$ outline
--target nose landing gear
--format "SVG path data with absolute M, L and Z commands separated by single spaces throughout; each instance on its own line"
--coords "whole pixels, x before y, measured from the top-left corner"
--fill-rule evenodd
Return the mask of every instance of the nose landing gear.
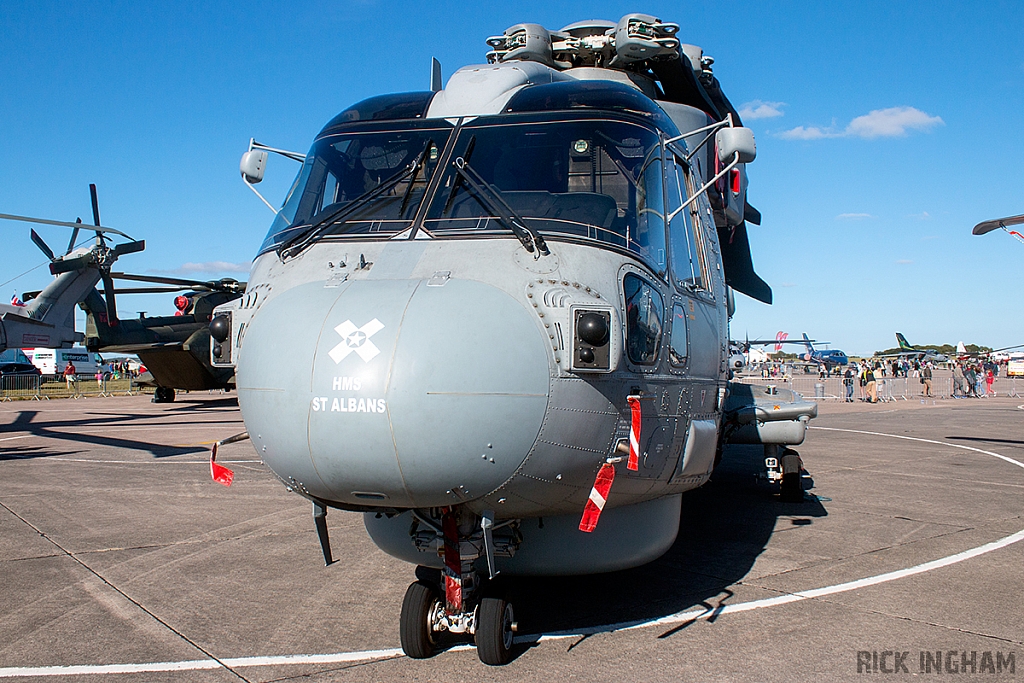
M 436 579 L 427 578 L 432 574 L 437 575 L 436 570 L 418 570 L 419 580 L 410 585 L 404 598 L 400 620 L 400 638 L 403 651 L 411 658 L 428 658 L 438 651 L 441 634 L 445 632 L 474 636 L 479 658 L 485 665 L 503 665 L 511 661 L 514 637 L 517 627 L 511 602 L 496 593 L 494 584 L 488 580 L 493 577 L 493 557 L 489 557 L 489 570 L 486 575 L 473 570 L 473 562 L 488 551 L 479 552 L 477 543 L 466 537 L 460 538 L 457 510 L 445 509 L 442 518 L 444 570 Z
M 503 597 L 487 596 L 479 598 L 471 608 L 468 600 L 461 611 L 451 612 L 439 596 L 439 588 L 423 580 L 412 583 L 408 588 L 403 602 L 400 620 L 400 639 L 402 648 L 406 655 L 412 658 L 421 659 L 432 657 L 439 649 L 440 637 L 443 632 L 468 634 L 473 635 L 480 660 L 485 664 L 496 666 L 504 665 L 511 661 L 514 636 L 518 626 L 515 620 L 512 603 Z

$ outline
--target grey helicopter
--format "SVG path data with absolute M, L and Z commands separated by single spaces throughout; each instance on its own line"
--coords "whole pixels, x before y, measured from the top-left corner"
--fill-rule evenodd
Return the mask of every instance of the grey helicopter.
M 791 391 L 729 383 L 728 321 L 734 308 L 733 290 L 770 303 L 772 290 L 754 273 L 745 225 L 761 217 L 746 201 L 746 165 L 755 159 L 755 143 L 712 72 L 712 58 L 677 37 L 679 26 L 648 15 L 630 14 L 616 22 L 586 21 L 556 31 L 521 23 L 488 40 L 487 64 L 462 67 L 444 85 L 435 59 L 429 91 L 382 95 L 354 104 L 326 123 L 306 156 L 250 142 L 239 169 L 249 187 L 262 181 L 269 154 L 277 151 L 302 165 L 253 263 L 244 297 L 214 309 L 212 365 L 234 368 L 243 422 L 258 454 L 288 489 L 310 500 L 324 558 L 332 562 L 325 515 L 329 508 L 363 512 L 368 534 L 383 551 L 417 566 L 417 578 L 405 595 L 399 621 L 400 643 L 408 656 L 425 659 L 439 650 L 443 632 L 472 636 L 484 664 L 508 663 L 519 624 L 496 576 L 599 574 L 642 565 L 667 552 L 680 528 L 681 494 L 707 482 L 726 442 L 765 445 L 766 466 L 791 486 L 800 442 L 817 407 Z

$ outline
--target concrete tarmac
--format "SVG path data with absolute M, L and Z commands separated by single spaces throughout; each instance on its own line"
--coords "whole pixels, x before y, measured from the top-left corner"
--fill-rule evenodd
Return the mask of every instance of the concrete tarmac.
M 800 452 L 807 470 L 805 503 L 781 503 L 771 486 L 757 479 L 764 455 L 757 447 L 730 448 L 710 484 L 684 496 L 681 535 L 660 560 L 633 570 L 591 577 L 519 580 L 509 584 L 521 629 L 516 659 L 506 667 L 486 667 L 470 647 L 456 648 L 424 661 L 400 656 L 397 624 L 403 595 L 415 569 L 382 553 L 368 540 L 359 514 L 331 510 L 328 520 L 336 563 L 324 568 L 308 503 L 287 490 L 262 464 L 249 441 L 225 446 L 218 459 L 236 472 L 230 489 L 210 481 L 208 443 L 244 430 L 233 396 L 192 393 L 167 406 L 132 397 L 0 403 L 0 678 L 5 680 L 114 681 L 588 681 L 745 681 L 860 680 L 866 671 L 941 676 L 943 680 L 1016 680 L 1024 675 L 1024 577 L 1024 399 L 909 400 L 880 405 L 824 403 Z

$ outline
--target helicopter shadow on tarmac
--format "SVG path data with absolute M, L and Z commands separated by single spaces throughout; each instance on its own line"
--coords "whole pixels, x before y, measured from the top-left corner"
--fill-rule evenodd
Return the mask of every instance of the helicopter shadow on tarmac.
M 238 409 L 238 401 L 236 396 L 229 396 L 222 398 L 210 400 L 196 399 L 189 399 L 187 392 L 183 398 L 180 394 L 176 400 L 174 407 L 168 407 L 166 412 L 185 412 L 206 411 L 229 410 L 233 411 Z
M 88 415 L 80 419 L 48 419 L 47 413 L 31 410 L 19 411 L 17 418 L 10 425 L 14 430 L 27 432 L 32 435 L 71 444 L 84 444 L 148 452 L 155 458 L 207 452 L 204 446 L 171 446 L 117 436 L 121 428 L 128 426 L 144 426 L 152 416 L 127 414 Z M 30 453 L 26 450 L 12 458 L 4 455 L 9 449 L 5 448 L 0 453 L 0 460 L 13 459 L 29 459 L 65 455 L 76 452 L 56 449 L 40 449 Z M 107 428 L 107 434 L 64 432 L 61 428 L 73 428 Z
M 815 496 L 806 494 L 803 503 L 780 503 L 775 490 L 754 478 L 763 468 L 763 448 L 737 445 L 727 448 L 722 462 L 707 485 L 683 495 L 680 532 L 673 546 L 658 560 L 634 569 L 592 576 L 510 578 L 505 585 L 515 606 L 521 634 L 539 634 L 565 630 L 586 630 L 608 624 L 657 619 L 697 606 L 711 613 L 728 604 L 733 592 L 729 588 L 744 578 L 769 542 L 780 516 L 793 516 L 793 525 L 813 525 L 813 519 L 829 514 Z M 689 626 L 690 621 L 669 631 L 668 636 Z M 804 489 L 814 484 L 805 474 Z

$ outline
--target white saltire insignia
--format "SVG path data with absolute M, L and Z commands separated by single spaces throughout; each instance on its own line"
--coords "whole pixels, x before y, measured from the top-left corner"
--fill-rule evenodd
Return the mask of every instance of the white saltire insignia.
M 380 350 L 368 339 L 385 327 L 378 319 L 375 318 L 361 327 L 356 327 L 349 319 L 333 328 L 342 338 L 342 342 L 330 350 L 329 354 L 336 364 L 340 363 L 347 356 L 354 351 L 362 358 L 364 362 L 368 362 L 379 354 Z

